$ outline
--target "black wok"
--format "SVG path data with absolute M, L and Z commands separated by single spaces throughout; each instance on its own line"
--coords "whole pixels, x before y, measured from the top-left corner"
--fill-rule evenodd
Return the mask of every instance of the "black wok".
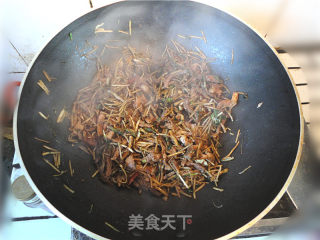
M 257 33 L 235 18 L 217 9 L 193 2 L 121 2 L 98 9 L 81 17 L 66 27 L 51 40 L 34 61 L 23 83 L 18 107 L 15 116 L 15 144 L 21 155 L 28 179 L 36 192 L 52 211 L 73 226 L 95 238 L 133 239 L 211 239 L 221 237 L 232 237 L 250 226 L 268 212 L 284 192 L 293 176 L 300 155 L 302 138 L 302 123 L 297 97 L 291 80 L 276 54 Z M 248 93 L 249 99 L 241 98 L 239 104 L 233 110 L 234 122 L 229 122 L 228 126 L 235 132 L 240 128 L 242 133 L 240 138 L 242 153 L 240 147 L 234 152 L 235 160 L 224 164 L 231 170 L 220 180 L 220 186 L 225 192 L 214 191 L 211 184 L 198 193 L 196 200 L 185 198 L 180 199 L 171 197 L 166 201 L 146 193 L 140 195 L 134 190 L 127 190 L 104 184 L 97 178 L 90 178 L 95 168 L 90 156 L 67 141 L 69 121 L 65 120 L 62 124 L 56 124 L 56 118 L 63 107 L 70 113 L 72 104 L 79 89 L 87 85 L 92 79 L 96 71 L 96 61 L 94 55 L 100 52 L 108 39 L 116 39 L 133 46 L 148 46 L 152 49 L 163 49 L 170 39 L 175 39 L 190 48 L 197 46 L 208 56 L 217 59 L 210 64 L 214 73 L 225 80 L 231 91 L 243 91 Z M 131 214 L 141 214 L 144 218 L 152 214 L 160 218 L 164 215 L 192 215 L 192 224 L 188 224 L 183 232 L 181 223 L 176 225 L 176 231 L 169 228 L 161 231 L 128 231 L 128 221 Z M 68 169 L 68 159 L 72 160 L 73 167 L 75 172 L 72 178 L 69 173 L 58 177 L 51 176 L 56 173 L 41 159 L 42 143 L 34 139 L 35 137 L 50 141 L 50 145 L 62 152 L 62 169 Z M 104 33 L 94 34 L 95 27 L 104 22 L 103 29 L 127 30 L 130 18 L 132 22 L 132 36 L 118 33 Z M 114 62 L 117 58 L 118 49 L 106 49 L 101 61 L 106 64 Z M 222 141 L 221 155 L 225 154 L 234 146 L 234 137 L 226 134 Z M 193 35 L 200 35 L 202 29 L 207 39 L 207 44 L 197 38 L 192 40 L 178 38 L 176 34 Z M 43 80 L 50 90 L 50 96 L 46 95 L 36 84 L 39 79 Z M 41 70 L 45 70 L 56 79 L 50 83 L 46 82 Z M 96 53 L 91 54 L 87 57 L 81 54 L 90 52 L 94 44 L 99 47 Z M 45 120 L 39 116 L 38 111 L 49 114 L 49 119 Z M 63 183 L 69 186 L 76 192 L 72 194 L 64 188 Z M 119 233 L 107 226 L 106 221 L 121 231 Z M 250 165 L 253 166 L 243 174 L 237 174 Z M 260 109 L 256 108 L 259 102 L 264 102 Z M 234 53 L 234 61 L 231 65 L 232 49 Z M 68 34 L 72 32 L 72 41 Z

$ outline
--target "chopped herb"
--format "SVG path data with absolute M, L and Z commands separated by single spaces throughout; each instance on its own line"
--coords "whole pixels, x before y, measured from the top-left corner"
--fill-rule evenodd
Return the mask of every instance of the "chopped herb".
M 220 160 L 225 162 L 227 161 L 231 161 L 234 160 L 234 157 L 225 157 Z
M 112 30 L 107 30 L 103 28 L 98 27 L 98 28 L 95 29 L 95 33 L 111 33 L 114 31 Z
M 97 170 L 92 174 L 91 178 L 94 178 L 99 172 L 99 170 Z
M 144 128 L 145 131 L 151 133 L 157 133 L 151 128 L 145 127 L 147 128 Z
M 106 225 L 113 230 L 117 232 L 121 232 L 120 231 L 109 223 L 107 222 L 105 222 Z
M 217 191 L 222 192 L 225 190 L 217 187 L 213 187 L 213 189 Z
M 239 142 L 238 141 L 238 140 L 240 133 L 240 129 L 239 129 L 236 136 L 235 143 Z
M 167 103 L 171 103 L 173 100 L 172 98 L 167 98 L 166 101 Z
M 261 102 L 257 105 L 257 109 L 259 109 L 263 104 L 263 102 Z
M 55 177 L 60 176 L 66 173 L 68 171 L 62 171 L 58 174 L 51 175 Z
M 90 208 L 88 213 L 91 214 L 93 209 L 93 203 L 92 205 L 91 203 Z
M 44 161 L 57 172 L 60 173 L 60 170 L 55 166 L 51 163 L 50 162 L 49 160 L 43 158 Z
M 64 188 L 68 190 L 70 193 L 74 194 L 75 192 L 75 191 L 65 184 L 63 184 Z
M 223 118 L 223 112 L 222 112 L 218 110 L 214 109 L 212 115 L 211 113 L 211 118 L 213 122 L 216 126 L 220 125 L 221 122 Z
M 40 116 L 46 120 L 48 120 L 48 116 L 44 115 L 42 112 L 38 112 Z
M 137 135 L 133 130 L 129 129 L 125 129 L 125 132 L 133 136 L 134 137 L 138 136 Z
M 54 78 L 49 76 L 49 74 L 44 70 L 42 71 L 48 82 L 50 82 L 56 78 Z
M 186 39 L 186 37 L 182 35 L 178 34 L 176 35 L 181 38 Z
M 251 165 L 249 165 L 249 166 L 240 172 L 239 173 L 240 175 L 244 173 L 249 169 L 251 168 Z
M 50 94 L 50 91 L 49 90 L 42 80 L 39 80 L 37 83 L 40 88 L 48 95 Z
M 230 157 L 231 155 L 235 150 L 238 146 L 240 142 L 239 140 L 236 144 L 231 150 L 226 157 Z
M 123 132 L 122 131 L 115 128 L 111 126 L 108 126 L 109 129 L 115 133 L 121 135 L 123 135 Z
M 56 122 L 59 123 L 63 122 L 64 119 L 67 115 L 67 111 L 63 108 L 60 113 L 58 117 Z
M 119 30 L 117 31 L 120 33 L 122 33 L 128 35 L 129 33 L 125 31 Z
M 69 160 L 69 166 L 70 174 L 72 177 L 74 173 L 74 169 L 72 167 L 71 160 Z
M 203 31 L 201 31 L 204 42 L 207 43 L 207 40 L 205 35 Z
M 234 49 L 232 49 L 231 60 L 231 64 L 233 64 L 234 60 Z
M 50 142 L 46 140 L 41 139 L 37 137 L 34 137 L 35 140 L 43 142 L 49 144 Z

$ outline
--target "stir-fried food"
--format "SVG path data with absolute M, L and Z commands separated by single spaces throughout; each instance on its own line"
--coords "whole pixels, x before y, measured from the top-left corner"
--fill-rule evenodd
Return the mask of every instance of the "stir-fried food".
M 107 183 L 114 184 L 120 187 L 134 187 L 140 190 L 148 190 L 166 199 L 171 195 L 180 197 L 181 195 L 196 198 L 196 193 L 209 183 L 214 181 L 216 188 L 219 176 L 229 171 L 221 165 L 221 157 L 218 150 L 220 134 L 227 131 L 225 125 L 228 118 L 232 119 L 231 110 L 237 103 L 240 92 L 235 92 L 231 94 L 221 79 L 213 75 L 208 65 L 206 56 L 198 49 L 194 51 L 186 49 L 180 44 L 173 41 L 171 46 L 167 46 L 161 58 L 156 58 L 148 52 L 140 52 L 130 46 L 124 47 L 120 58 L 113 66 L 100 66 L 96 75 L 91 83 L 86 87 L 80 90 L 72 108 L 69 142 L 79 142 L 85 146 L 92 157 L 102 180 Z

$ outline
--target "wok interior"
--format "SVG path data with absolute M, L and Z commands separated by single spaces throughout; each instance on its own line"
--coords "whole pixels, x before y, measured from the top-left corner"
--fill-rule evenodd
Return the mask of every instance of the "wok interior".
M 291 171 L 296 156 L 299 139 L 299 113 L 297 101 L 290 79 L 274 53 L 259 36 L 246 26 L 230 16 L 216 9 L 192 2 L 122 2 L 96 10 L 78 19 L 60 32 L 43 50 L 34 63 L 25 81 L 19 103 L 17 129 L 20 152 L 26 168 L 32 180 L 44 197 L 62 214 L 77 224 L 94 233 L 109 238 L 129 238 L 133 235 L 127 231 L 130 214 L 140 214 L 146 217 L 151 214 L 158 216 L 169 214 L 192 215 L 192 222 L 183 234 L 185 239 L 199 238 L 204 239 L 220 237 L 229 233 L 244 225 L 260 213 L 275 197 L 283 186 Z M 149 194 L 138 195 L 136 191 L 126 190 L 104 184 L 96 178 L 90 178 L 95 168 L 89 156 L 67 141 L 69 121 L 65 120 L 61 125 L 56 123 L 57 116 L 63 107 L 69 112 L 79 89 L 90 83 L 96 71 L 96 60 L 93 55 L 83 56 L 97 46 L 99 54 L 108 40 L 121 40 L 115 44 L 129 44 L 139 49 L 148 46 L 156 54 L 162 52 L 165 46 L 173 38 L 189 48 L 199 47 L 208 57 L 217 59 L 209 65 L 214 73 L 224 79 L 231 91 L 246 91 L 250 97 L 246 100 L 240 99 L 239 105 L 232 110 L 235 121 L 227 124 L 234 132 L 241 128 L 242 155 L 239 148 L 234 154 L 235 160 L 224 164 L 230 170 L 220 181 L 220 186 L 225 192 L 213 191 L 211 184 L 197 194 L 197 200 L 185 198 L 171 198 L 166 202 Z M 42 143 L 34 140 L 34 136 L 50 141 L 50 145 L 62 152 L 62 169 L 68 169 L 68 160 L 71 159 L 75 173 L 73 177 L 68 174 L 53 178 L 54 171 L 41 159 Z M 145 230 L 142 234 L 145 239 L 152 237 L 158 239 L 165 237 L 175 237 L 182 229 L 174 231 L 169 229 L 157 232 Z M 127 30 L 128 20 L 132 20 L 132 37 L 114 32 L 94 34 L 95 27 L 104 22 L 103 29 Z M 50 96 L 46 95 L 36 84 L 39 79 L 44 79 L 41 70 L 45 70 L 57 80 L 46 84 L 50 91 Z M 106 49 L 101 59 L 102 64 L 111 64 L 118 59 L 119 53 L 117 49 Z M 222 156 L 234 146 L 234 136 L 226 135 L 222 138 L 223 147 L 220 152 Z M 179 39 L 176 34 L 191 35 L 200 35 L 201 29 L 205 34 L 208 42 L 196 39 Z M 103 222 L 108 222 L 119 229 L 122 233 L 118 233 L 107 227 Z M 39 116 L 38 111 L 46 113 L 50 116 L 47 121 Z M 63 184 L 70 186 L 76 192 L 72 194 L 63 188 Z M 250 165 L 253 167 L 244 174 L 237 174 Z M 234 63 L 231 65 L 232 49 L 234 53 Z M 263 102 L 263 107 L 256 109 L 259 102 Z M 224 206 L 217 209 L 213 203 Z M 67 36 L 72 32 L 72 40 Z M 88 213 L 92 205 L 92 212 Z

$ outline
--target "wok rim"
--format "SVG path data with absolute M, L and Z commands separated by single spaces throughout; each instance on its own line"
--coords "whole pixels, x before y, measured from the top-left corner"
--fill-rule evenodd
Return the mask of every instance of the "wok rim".
M 300 131 L 299 142 L 296 157 L 293 166 L 287 179 L 279 192 L 266 208 L 261 211 L 257 216 L 239 228 L 230 233 L 218 238 L 220 240 L 229 239 L 238 235 L 254 225 L 268 213 L 278 202 L 287 190 L 295 174 L 302 154 L 302 149 L 304 137 L 304 120 L 302 110 L 301 101 L 296 86 L 293 81 L 290 73 L 279 57 L 278 53 L 268 40 L 253 27 L 248 23 L 227 11 L 224 10 L 216 6 L 201 2 L 201 1 L 190 1 L 192 2 L 216 9 L 234 18 L 249 28 L 262 39 L 278 59 L 288 76 L 293 87 L 298 105 L 300 125 Z M 18 119 L 18 112 L 20 101 L 20 96 L 22 92 L 24 84 L 31 69 L 41 53 L 50 42 L 54 38 L 66 27 L 83 16 L 97 10 L 117 3 L 124 2 L 124 0 L 113 0 L 108 4 L 103 6 L 89 11 L 74 19 L 53 35 L 53 37 L 48 40 L 41 49 L 34 57 L 27 69 L 21 82 L 18 94 L 19 100 L 15 108 L 13 122 L 13 132 L 15 152 L 17 153 L 19 158 L 21 159 L 20 164 L 24 172 L 24 174 L 28 182 L 36 194 L 49 209 L 53 213 L 65 222 L 83 233 L 98 240 L 108 240 L 110 239 L 97 234 L 74 222 L 74 221 L 67 217 L 51 204 L 41 192 L 33 181 L 24 164 L 20 151 L 19 146 L 17 129 Z

